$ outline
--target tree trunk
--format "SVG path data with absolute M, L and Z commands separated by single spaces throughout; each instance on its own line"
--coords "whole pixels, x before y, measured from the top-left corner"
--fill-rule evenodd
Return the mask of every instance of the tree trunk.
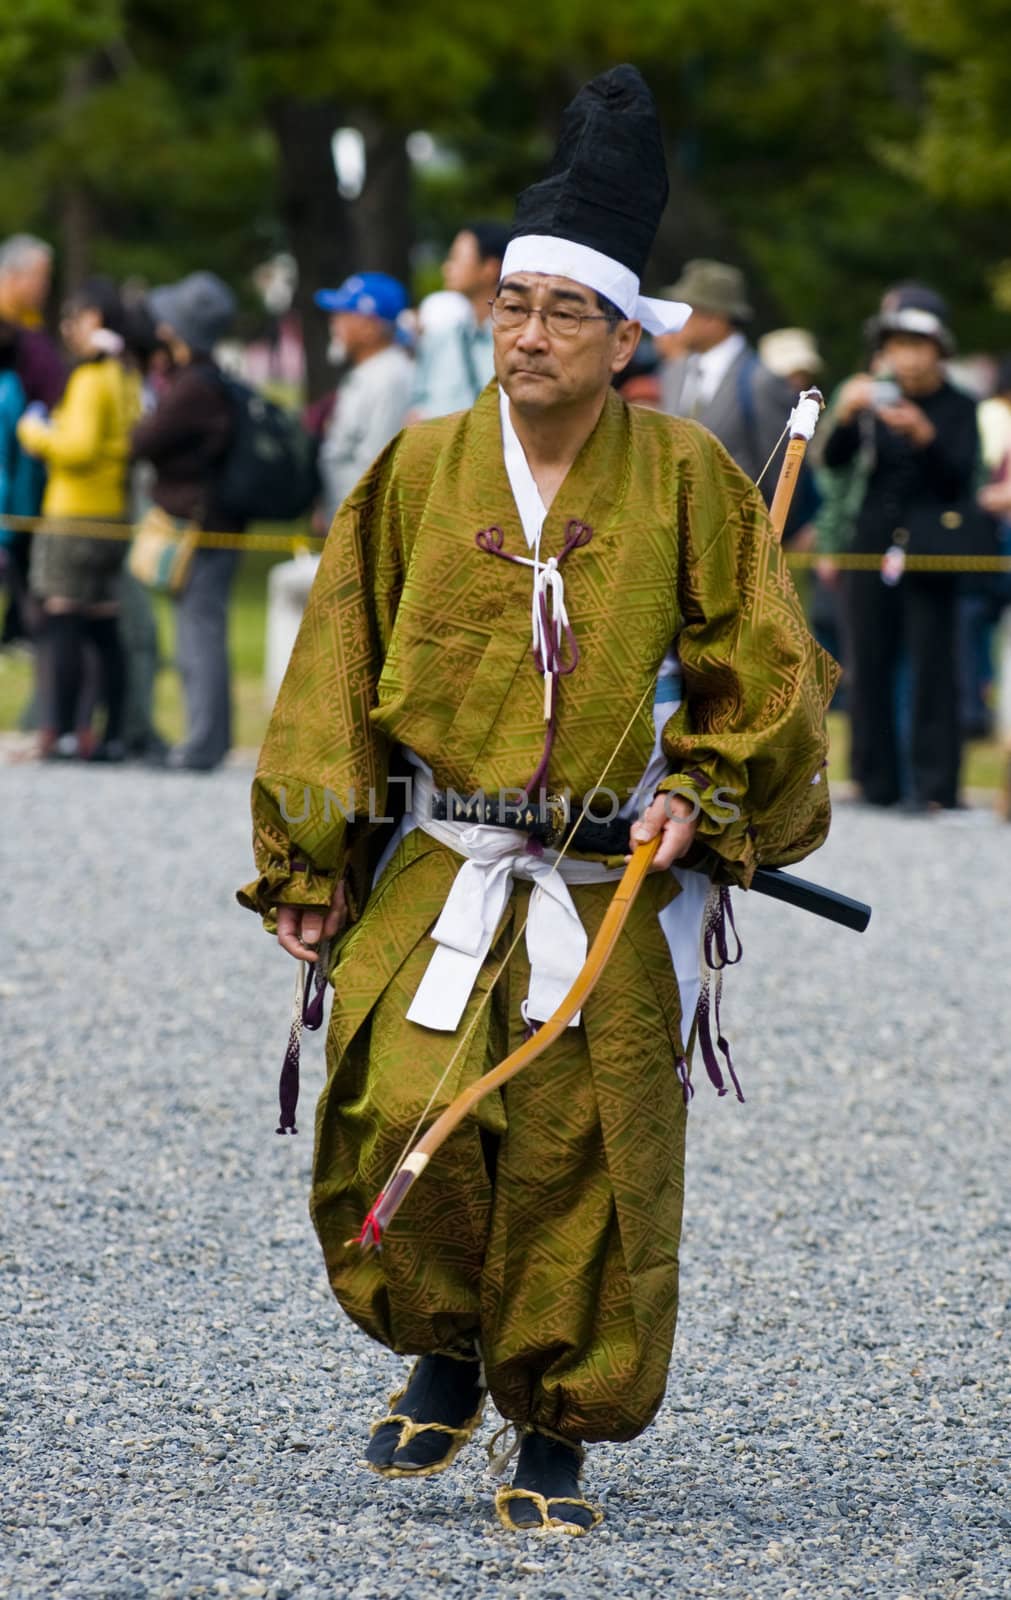
M 96 232 L 96 212 L 93 199 L 85 186 L 79 182 L 71 181 L 62 191 L 60 213 L 60 227 L 62 246 L 62 280 L 65 297 L 73 294 L 91 274 L 92 247 Z
M 322 287 L 335 287 L 356 268 L 354 230 L 349 204 L 339 194 L 332 153 L 332 136 L 342 122 L 342 111 L 335 101 L 304 103 L 289 99 L 276 104 L 270 116 L 279 151 L 279 205 L 289 247 L 299 267 L 294 305 L 300 316 L 305 350 L 308 398 L 314 399 L 333 387 L 334 375 L 327 361 L 328 332 L 326 318 L 314 305 L 314 293 Z
M 384 271 L 408 284 L 410 279 L 410 250 L 413 238 L 411 167 L 406 145 L 406 133 L 401 129 L 387 126 L 374 113 L 358 112 L 353 119 L 365 138 L 366 174 L 362 193 L 352 206 L 358 269 Z
M 97 216 L 94 198 L 86 184 L 76 172 L 70 170 L 60 188 L 59 206 L 60 212 L 59 224 L 62 248 L 62 283 L 64 295 L 69 295 L 78 289 L 91 273 L 93 242 L 97 232 Z M 73 135 L 73 125 L 93 89 L 103 79 L 102 65 L 98 58 L 90 57 L 73 63 L 66 72 L 60 110 L 65 129 Z

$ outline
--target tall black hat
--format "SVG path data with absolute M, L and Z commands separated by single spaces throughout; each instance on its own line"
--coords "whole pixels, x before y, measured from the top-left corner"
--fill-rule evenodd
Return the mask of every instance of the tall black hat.
M 518 196 L 515 222 L 503 266 L 503 276 L 509 271 L 538 271 L 568 276 L 603 294 L 655 333 L 681 327 L 689 311 L 673 302 L 644 300 L 639 294 L 639 285 L 669 193 L 661 130 L 653 95 L 636 67 L 621 64 L 584 85 L 564 113 L 558 148 L 547 175 Z
M 581 88 L 563 115 L 558 146 L 547 176 L 523 191 L 518 198 L 513 234 L 560 237 L 592 248 L 617 260 L 641 279 L 670 189 L 656 107 L 649 88 L 635 66 L 623 65 L 612 68 Z

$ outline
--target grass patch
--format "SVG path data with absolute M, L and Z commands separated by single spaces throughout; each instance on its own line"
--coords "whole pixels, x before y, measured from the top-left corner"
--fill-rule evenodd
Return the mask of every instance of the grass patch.
M 265 704 L 262 683 L 265 642 L 267 576 L 272 565 L 289 558 L 283 553 L 250 551 L 243 554 L 235 583 L 229 621 L 229 647 L 233 670 L 233 696 L 235 720 L 235 744 L 240 747 L 258 747 L 263 738 L 270 708 Z M 166 596 L 152 596 L 159 641 L 160 668 L 155 687 L 155 723 L 162 735 L 174 742 L 181 738 L 184 730 L 184 714 L 180 680 L 173 666 L 175 651 L 174 603 Z M 32 689 L 32 670 L 29 656 L 16 651 L 0 653 L 0 732 L 16 731 Z

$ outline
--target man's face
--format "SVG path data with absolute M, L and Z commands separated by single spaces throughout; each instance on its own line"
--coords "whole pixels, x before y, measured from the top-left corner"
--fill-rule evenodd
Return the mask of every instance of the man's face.
M 193 353 L 190 347 L 169 324 L 159 323 L 156 331 L 159 342 L 164 348 L 167 353 L 172 367 L 181 368 L 189 365 L 193 358 Z
M 897 333 L 891 335 L 884 341 L 881 351 L 881 365 L 892 373 L 901 386 L 909 384 L 915 387 L 941 376 L 941 352 L 932 339 L 916 334 Z
M 605 393 L 614 375 L 626 368 L 640 340 L 640 323 L 625 319 L 614 328 L 602 317 L 595 293 L 569 278 L 535 273 L 511 273 L 500 285 L 497 298 L 500 306 L 520 308 L 530 313 L 514 330 L 494 326 L 495 369 L 500 385 L 520 411 L 544 412 L 563 407 L 575 407 Z M 533 312 L 558 310 L 586 318 L 569 336 L 548 330 L 543 318 Z
M 41 252 L 32 256 L 20 266 L 6 273 L 4 284 L 5 297 L 13 310 L 18 314 L 40 314 L 44 309 L 50 293 L 52 270 L 51 261 L 48 255 Z
M 379 332 L 386 327 L 375 317 L 358 312 L 342 311 L 331 315 L 329 323 L 333 345 L 343 352 L 348 359 L 354 361 L 363 354 L 372 353 L 383 340 Z
M 470 298 L 486 283 L 489 296 L 493 292 L 498 276 L 498 264 L 492 260 L 488 263 L 482 262 L 477 239 L 473 233 L 465 230 L 458 233 L 454 239 L 442 267 L 442 271 L 445 288 Z M 490 272 L 491 282 L 486 282 Z
M 60 327 L 61 336 L 67 349 L 72 356 L 79 358 L 86 356 L 92 351 L 92 336 L 101 326 L 101 316 L 95 308 L 71 305 L 64 312 L 61 318 Z
M 694 354 L 704 354 L 728 337 L 733 330 L 733 326 L 726 318 L 698 308 L 693 308 L 690 316 L 678 335 L 683 351 Z

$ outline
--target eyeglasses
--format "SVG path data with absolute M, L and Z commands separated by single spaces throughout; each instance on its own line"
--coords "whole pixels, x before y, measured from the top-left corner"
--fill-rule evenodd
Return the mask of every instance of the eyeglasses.
M 492 324 L 503 331 L 516 331 L 526 323 L 531 316 L 539 316 L 547 332 L 561 339 L 570 339 L 578 336 L 584 322 L 602 320 L 611 324 L 614 318 L 604 313 L 596 314 L 582 313 L 567 309 L 530 307 L 517 300 L 502 296 L 498 296 L 489 302 Z

